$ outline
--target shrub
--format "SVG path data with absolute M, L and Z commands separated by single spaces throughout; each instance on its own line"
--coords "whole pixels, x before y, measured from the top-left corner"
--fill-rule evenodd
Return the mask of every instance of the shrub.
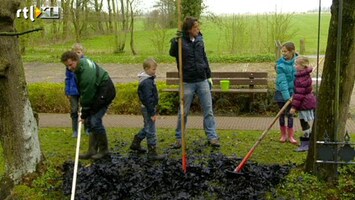
M 274 91 L 270 88 L 269 93 L 265 94 L 249 95 L 226 93 L 213 93 L 214 111 L 216 115 L 247 115 L 251 114 L 264 115 L 273 115 L 278 109 L 277 105 L 273 102 L 273 95 Z M 64 83 L 36 83 L 28 85 L 31 104 L 34 111 L 40 113 L 70 113 L 70 108 L 69 101 L 64 93 Z M 117 95 L 110 107 L 109 114 L 124 114 L 141 115 L 141 105 L 137 93 L 138 82 L 132 83 L 116 84 Z M 161 91 L 167 87 L 165 83 L 158 82 L 158 87 L 160 91 L 159 114 L 164 115 L 173 115 L 177 114 L 179 105 L 179 95 L 175 92 L 163 92 Z M 195 98 L 191 106 L 191 112 L 192 114 L 201 112 L 198 98 Z
M 341 197 L 341 199 L 355 199 L 355 186 L 354 188 L 355 182 L 355 166 L 353 165 L 348 165 L 350 166 L 345 166 L 339 170 L 340 174 L 341 174 L 339 177 L 339 183 L 337 187 L 340 190 L 338 191 L 342 191 L 340 195 Z
M 33 110 L 37 112 L 48 113 L 66 113 L 70 112 L 70 107 L 69 102 L 66 96 L 65 97 L 64 84 L 62 83 L 35 83 L 29 85 L 29 98 L 31 102 L 32 108 Z

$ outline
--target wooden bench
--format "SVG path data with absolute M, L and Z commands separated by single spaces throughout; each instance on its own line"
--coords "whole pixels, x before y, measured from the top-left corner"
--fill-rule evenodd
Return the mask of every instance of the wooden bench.
M 268 92 L 267 86 L 268 84 L 268 76 L 267 72 L 212 72 L 212 76 L 213 84 L 212 92 L 235 93 L 249 94 L 266 93 Z M 169 85 L 179 86 L 179 79 L 178 72 L 177 71 L 173 72 L 166 72 L 166 83 L 169 87 Z M 222 90 L 219 82 L 223 80 L 230 80 L 230 85 L 229 90 Z M 177 92 L 180 90 L 175 87 L 173 88 L 167 88 L 162 91 L 168 92 Z

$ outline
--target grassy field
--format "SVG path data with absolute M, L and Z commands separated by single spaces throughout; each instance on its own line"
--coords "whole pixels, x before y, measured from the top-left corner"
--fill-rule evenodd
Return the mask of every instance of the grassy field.
M 292 41 L 299 47 L 301 38 L 305 40 L 306 45 L 304 54 L 313 55 L 317 53 L 318 21 L 318 13 L 308 13 L 306 14 L 289 14 L 288 16 L 260 15 L 240 15 L 232 17 L 219 17 L 217 18 L 205 17 L 201 19 L 201 31 L 205 37 L 206 48 L 210 61 L 215 63 L 234 62 L 239 59 L 226 59 L 229 57 L 265 55 L 274 55 L 274 40 L 281 40 L 281 42 Z M 175 35 L 176 29 L 160 30 L 149 30 L 144 27 L 144 19 L 138 19 L 135 28 L 135 43 L 134 45 L 138 55 L 134 56 L 131 55 L 128 38 L 124 53 L 115 54 L 115 38 L 113 34 L 106 35 L 84 34 L 89 35 L 80 42 L 88 49 L 86 54 L 98 62 L 105 63 L 139 63 L 145 58 L 150 56 L 155 57 L 161 62 L 172 62 L 176 61 L 167 54 L 170 46 L 169 40 Z M 35 33 L 28 36 L 28 44 L 26 48 L 26 52 L 23 56 L 24 62 L 59 62 L 59 56 L 66 50 L 69 50 L 75 41 L 73 36 L 64 41 L 57 39 L 49 39 L 51 36 L 46 29 L 45 33 Z M 326 46 L 330 16 L 330 13 L 322 13 L 320 29 L 321 33 L 320 42 L 320 53 L 324 54 Z M 158 45 L 163 46 L 158 50 Z M 49 28 L 48 24 L 43 27 Z

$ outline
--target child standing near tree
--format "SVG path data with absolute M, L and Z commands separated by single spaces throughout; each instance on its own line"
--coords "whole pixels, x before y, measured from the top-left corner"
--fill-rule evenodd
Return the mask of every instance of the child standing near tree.
M 277 62 L 276 67 L 276 71 L 277 75 L 276 80 L 276 86 L 275 99 L 280 109 L 284 106 L 287 101 L 291 98 L 294 93 L 294 83 L 296 71 L 295 66 L 295 61 L 298 56 L 296 52 L 294 43 L 290 42 L 285 42 L 282 46 L 281 50 L 282 56 Z M 284 143 L 288 140 L 293 144 L 297 144 L 297 142 L 294 138 L 293 115 L 289 112 L 291 107 L 292 106 L 288 106 L 285 112 L 280 115 L 279 122 L 281 134 L 280 142 Z M 285 118 L 287 118 L 287 127 L 286 125 Z
M 78 133 L 77 131 L 78 123 L 79 100 L 80 95 L 79 93 L 78 84 L 77 86 L 78 81 L 76 76 L 74 72 L 70 71 L 68 67 L 66 67 L 65 89 L 65 93 L 68 98 L 70 103 L 71 113 L 72 125 L 73 135 L 72 137 L 76 138 Z M 78 43 L 77 43 L 73 45 L 72 50 L 74 52 L 80 57 L 78 58 L 83 58 L 84 56 L 84 49 L 82 45 Z M 90 130 L 86 124 L 85 122 L 84 127 L 85 130 L 88 135 L 90 134 Z
M 148 159 L 153 160 L 162 160 L 165 156 L 157 154 L 156 150 L 157 142 L 157 132 L 156 128 L 155 123 L 157 119 L 157 108 L 159 100 L 159 96 L 158 91 L 155 80 L 156 74 L 157 64 L 155 60 L 150 58 L 144 61 L 143 66 L 144 71 L 138 75 L 139 79 L 138 94 L 140 100 L 142 104 L 141 107 L 142 113 L 144 120 L 144 127 L 135 135 L 131 145 L 130 149 L 137 151 L 140 153 L 144 153 L 147 151 L 142 148 L 140 144 L 143 139 L 147 138 L 148 154 Z
M 314 120 L 314 110 L 316 107 L 316 98 L 313 93 L 311 73 L 312 73 L 312 67 L 309 67 L 309 61 L 307 57 L 301 56 L 296 59 L 296 68 L 297 72 L 295 82 L 295 94 L 293 95 L 292 106 L 290 113 L 294 115 L 297 110 L 298 112 L 301 125 L 304 136 L 300 138 L 301 143 L 299 148 L 295 150 L 299 152 L 308 151 L 309 145 L 309 139 L 311 132 L 311 128 L 309 122 Z

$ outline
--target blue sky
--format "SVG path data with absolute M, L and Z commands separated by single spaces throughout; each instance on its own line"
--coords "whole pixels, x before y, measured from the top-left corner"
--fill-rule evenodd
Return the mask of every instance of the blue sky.
M 212 12 L 216 14 L 220 14 L 257 13 L 276 12 L 274 11 L 281 12 L 302 12 L 310 10 L 318 9 L 319 5 L 319 0 L 204 0 L 205 4 L 208 6 L 207 11 Z M 147 9 L 151 9 L 152 5 L 158 0 L 142 0 L 141 3 L 143 8 Z M 321 0 L 322 7 L 330 7 L 332 3 L 332 0 Z

